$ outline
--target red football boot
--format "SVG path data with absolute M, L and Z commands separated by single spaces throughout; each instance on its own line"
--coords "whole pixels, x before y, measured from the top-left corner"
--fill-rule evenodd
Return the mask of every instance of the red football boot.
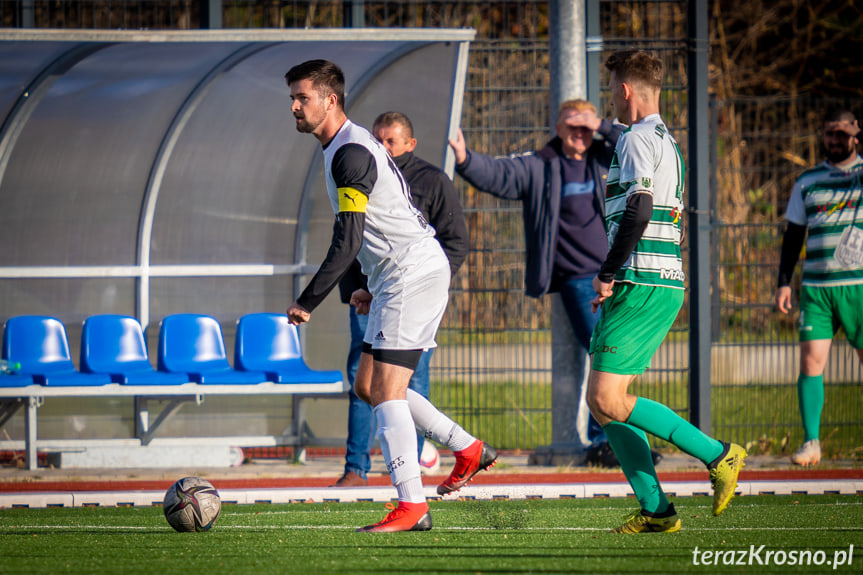
M 454 467 L 449 477 L 437 487 L 437 494 L 444 495 L 463 488 L 479 471 L 490 469 L 495 463 L 497 458 L 496 450 L 478 439 L 465 449 L 454 453 L 456 460 Z
M 380 522 L 357 529 L 357 532 L 390 532 L 413 531 L 429 531 L 432 527 L 432 521 L 428 505 L 424 503 L 412 503 L 399 501 L 397 508 L 391 503 L 386 503 L 386 508 L 392 511 Z

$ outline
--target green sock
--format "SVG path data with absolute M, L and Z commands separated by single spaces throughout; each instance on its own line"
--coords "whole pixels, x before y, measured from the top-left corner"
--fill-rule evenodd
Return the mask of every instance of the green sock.
M 645 398 L 639 397 L 628 419 L 627 423 L 672 443 L 686 453 L 699 459 L 707 465 L 720 456 L 723 450 L 722 443 L 710 437 L 666 406 L 657 402 Z
M 617 422 L 612 422 L 602 427 L 621 466 L 623 472 L 630 484 L 643 510 L 648 512 L 661 514 L 667 510 L 669 504 L 661 487 L 655 469 L 649 444 L 645 433 L 641 430 L 626 424 Z
M 821 415 L 824 402 L 824 394 L 823 375 L 813 376 L 807 376 L 800 372 L 797 383 L 797 387 L 799 403 L 799 408 L 802 420 L 806 441 L 815 439 L 819 439 L 819 432 Z

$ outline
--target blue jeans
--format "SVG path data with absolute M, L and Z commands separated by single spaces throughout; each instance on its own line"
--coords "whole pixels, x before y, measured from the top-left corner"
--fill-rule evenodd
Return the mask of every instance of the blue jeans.
M 368 315 L 358 315 L 352 305 L 349 311 L 351 339 L 347 363 L 347 375 L 350 386 L 349 395 L 348 430 L 345 472 L 353 472 L 365 479 L 371 467 L 370 452 L 374 444 L 377 426 L 372 407 L 354 393 L 354 383 L 363 346 L 363 339 L 368 321 Z M 433 352 L 433 348 L 423 352 L 408 387 L 428 398 L 430 385 L 429 380 L 429 365 Z M 417 433 L 418 458 L 422 451 L 424 441 L 423 434 Z
M 589 352 L 590 342 L 594 328 L 599 319 L 600 311 L 593 313 L 591 309 L 591 302 L 596 295 L 592 283 L 593 277 L 585 278 L 570 278 L 560 284 L 559 291 L 565 309 L 577 341 L 584 349 L 585 353 Z M 588 440 L 594 445 L 608 441 L 604 432 L 591 413 L 588 422 Z M 579 409 L 588 409 L 586 403 L 579 405 Z

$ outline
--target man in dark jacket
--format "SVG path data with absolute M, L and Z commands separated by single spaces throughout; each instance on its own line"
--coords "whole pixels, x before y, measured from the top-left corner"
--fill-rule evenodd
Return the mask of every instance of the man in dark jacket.
M 468 234 L 458 195 L 452 182 L 443 171 L 412 154 L 418 142 L 414 137 L 412 124 L 407 116 L 399 112 L 389 112 L 379 115 L 373 125 L 373 134 L 385 147 L 409 184 L 413 203 L 435 229 L 436 237 L 448 258 L 453 278 L 468 254 Z M 371 406 L 354 394 L 353 383 L 361 351 L 367 318 L 350 306 L 351 345 L 347 363 L 348 380 L 351 385 L 349 393 L 349 413 L 345 471 L 335 485 L 341 487 L 366 485 L 371 464 L 370 453 L 375 437 L 375 427 Z M 428 398 L 429 392 L 429 366 L 433 351 L 431 347 L 423 353 L 410 381 L 409 388 Z M 357 261 L 339 282 L 341 301 L 347 304 L 355 290 L 365 288 L 365 278 Z M 425 439 L 422 434 L 417 434 L 418 454 L 422 453 Z
M 584 100 L 566 100 L 559 108 L 555 137 L 543 149 L 520 155 L 493 158 L 467 149 L 461 130 L 450 144 L 455 152 L 457 172 L 478 190 L 506 199 L 522 201 L 526 254 L 525 286 L 527 295 L 538 298 L 547 293 L 559 292 L 578 343 L 586 355 L 599 313 L 592 312 L 590 302 L 594 296 L 592 282 L 607 254 L 608 244 L 604 220 L 604 198 L 609 167 L 617 141 L 625 126 L 598 118 L 594 104 Z M 587 433 L 576 422 L 586 420 L 589 412 L 582 389 L 577 391 L 581 399 L 574 417 L 579 439 L 587 450 L 589 460 L 606 465 L 617 465 L 601 429 L 590 415 Z
M 436 236 L 449 260 L 452 278 L 456 273 L 466 258 L 468 251 L 468 233 L 457 191 L 449 177 L 439 168 L 414 155 L 413 151 L 417 144 L 409 118 L 400 112 L 388 112 L 378 116 L 373 126 L 373 134 L 385 147 L 404 176 L 410 187 L 412 201 L 435 229 Z

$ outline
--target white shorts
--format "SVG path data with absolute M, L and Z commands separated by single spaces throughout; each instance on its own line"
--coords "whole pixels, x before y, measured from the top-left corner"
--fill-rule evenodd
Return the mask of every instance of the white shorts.
M 364 342 L 372 345 L 372 349 L 385 349 L 404 350 L 427 349 L 436 347 L 435 337 L 447 305 L 450 280 L 450 270 L 447 258 L 441 250 L 440 256 L 434 255 L 417 265 L 404 269 L 373 294 Z

